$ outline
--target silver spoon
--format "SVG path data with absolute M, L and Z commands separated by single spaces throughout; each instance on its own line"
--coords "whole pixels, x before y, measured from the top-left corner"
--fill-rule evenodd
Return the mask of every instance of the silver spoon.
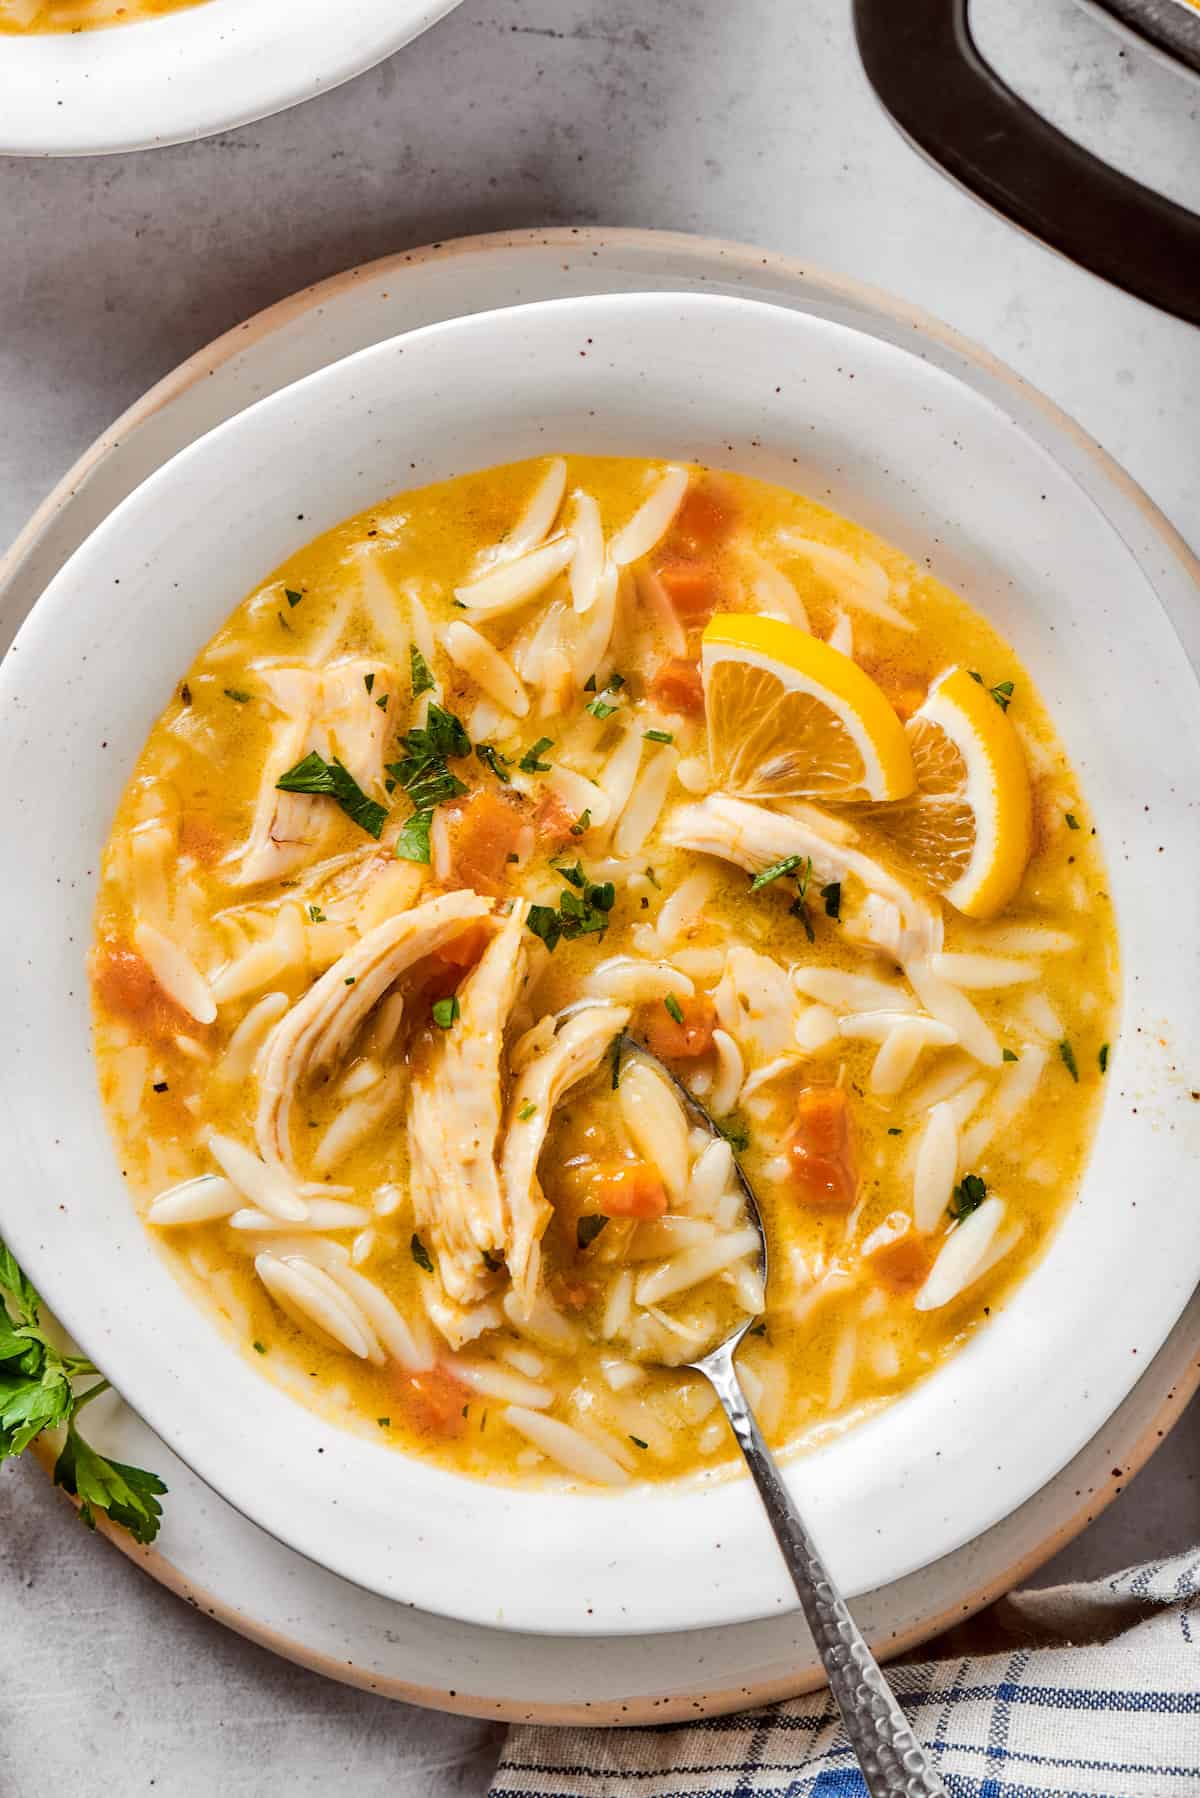
M 946 1798 L 945 1786 L 927 1758 L 820 1555 L 763 1436 L 739 1380 L 733 1356 L 757 1317 L 751 1315 L 703 1358 L 687 1364 L 708 1379 L 720 1401 L 753 1478 L 821 1659 L 871 1798 Z M 665 1076 L 688 1110 L 714 1139 L 723 1136 L 712 1117 L 658 1058 L 632 1037 L 621 1036 L 614 1051 L 618 1063 L 625 1050 L 646 1060 Z M 768 1267 L 768 1244 L 756 1196 L 735 1155 L 736 1175 L 760 1243 L 759 1270 L 765 1292 Z

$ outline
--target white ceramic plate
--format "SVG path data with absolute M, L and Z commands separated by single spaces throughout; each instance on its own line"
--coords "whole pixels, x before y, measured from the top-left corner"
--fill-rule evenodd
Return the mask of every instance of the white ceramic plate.
M 3 1200 L 3 1229 L 59 1313 L 154 1428 L 242 1510 L 311 1557 L 380 1592 L 470 1620 L 577 1633 L 689 1627 L 769 1614 L 789 1601 L 747 1485 L 576 1498 L 504 1491 L 455 1479 L 332 1429 L 286 1400 L 221 1343 L 148 1249 L 116 1176 L 93 1088 L 81 967 L 92 899 L 90 872 L 128 766 L 174 677 L 246 588 L 306 538 L 397 485 L 552 446 L 695 456 L 813 489 L 933 563 L 1008 632 L 1044 690 L 1059 695 L 1059 718 L 1110 854 L 1126 960 L 1126 1018 L 1091 1178 L 1049 1255 L 1013 1303 L 950 1367 L 901 1404 L 793 1471 L 840 1579 L 853 1592 L 888 1581 L 955 1547 L 1011 1510 L 1064 1464 L 1119 1402 L 1178 1314 L 1200 1271 L 1200 1240 L 1186 1186 L 1199 1116 L 1175 1067 L 1194 1066 L 1197 968 L 1186 895 L 1195 887 L 1196 829 L 1184 801 L 1200 775 L 1191 672 L 1139 566 L 1075 482 L 1003 413 L 919 358 L 826 322 L 739 301 L 663 295 L 584 300 L 456 321 L 362 353 L 258 405 L 177 457 L 114 513 L 59 576 L 18 639 L 0 686 L 0 748 L 27 776 L 0 797 L 0 831 L 21 845 L 25 879 L 0 892 L 6 1014 L 19 1020 L 3 1100 L 13 1178 Z
M 260 119 L 336 86 L 380 62 L 454 8 L 460 0 L 209 0 L 181 11 L 102 30 L 0 37 L 0 154 L 47 156 L 111 153 L 189 141 Z

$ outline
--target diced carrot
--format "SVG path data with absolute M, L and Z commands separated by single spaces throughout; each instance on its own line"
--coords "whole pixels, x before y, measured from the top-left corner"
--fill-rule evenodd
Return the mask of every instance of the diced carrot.
M 668 1207 L 666 1192 L 657 1171 L 643 1160 L 622 1159 L 599 1165 L 588 1182 L 600 1212 L 610 1218 L 652 1219 L 663 1215 Z
M 460 1437 L 468 1425 L 463 1413 L 473 1395 L 468 1388 L 443 1369 L 435 1368 L 416 1374 L 402 1374 L 397 1381 L 396 1398 L 406 1421 L 418 1434 L 448 1438 Z
M 489 788 L 481 787 L 446 806 L 446 821 L 450 847 L 453 884 L 497 897 L 507 889 L 510 872 L 509 856 L 514 854 L 525 823 L 517 803 L 495 793 Z
M 801 1203 L 817 1208 L 850 1210 L 855 1202 L 858 1185 L 848 1100 L 843 1089 L 831 1086 L 804 1087 L 796 1101 L 796 1127 L 789 1147 L 794 1169 L 796 1195 Z
M 690 624 L 698 624 L 708 618 L 718 606 L 719 592 L 714 570 L 708 563 L 676 560 L 661 565 L 656 572 L 676 614 Z
M 906 1213 L 899 1211 L 890 1214 L 867 1238 L 862 1247 L 862 1258 L 869 1264 L 881 1283 L 896 1292 L 911 1291 L 922 1284 L 932 1264 L 932 1252 L 916 1231 L 912 1221 Z
M 685 657 L 672 657 L 660 664 L 648 684 L 648 693 L 666 709 L 691 715 L 702 715 L 704 710 L 704 695 L 699 663 Z
M 661 1001 L 652 1002 L 642 1014 L 642 1027 L 647 1045 L 653 1054 L 665 1061 L 687 1060 L 702 1056 L 711 1046 L 716 1014 L 714 1003 L 703 994 L 677 1000 L 682 1022 L 676 1020 Z
M 674 519 L 669 537 L 671 545 L 692 556 L 709 551 L 731 534 L 738 521 L 737 507 L 730 489 L 719 477 L 708 476 L 693 481 Z
M 539 802 L 533 814 L 533 823 L 539 846 L 550 850 L 561 847 L 570 842 L 573 836 L 573 827 L 578 821 L 573 813 L 556 794 L 546 792 Z
M 99 943 L 92 955 L 90 969 L 94 989 L 99 1000 L 110 1011 L 124 1017 L 150 1035 L 170 1036 L 184 1027 L 193 1035 L 197 1028 L 163 991 L 145 959 L 121 938 L 109 937 Z

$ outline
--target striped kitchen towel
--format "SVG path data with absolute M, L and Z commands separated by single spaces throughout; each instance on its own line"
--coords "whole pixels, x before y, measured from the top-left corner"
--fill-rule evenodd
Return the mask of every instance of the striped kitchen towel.
M 952 1798 L 1200 1798 L 1200 1550 L 1097 1582 L 1014 1595 L 939 1643 L 941 1658 L 891 1666 L 888 1676 L 920 1739 L 931 1751 Z M 822 1798 L 862 1798 L 866 1790 L 827 1692 L 736 1715 L 639 1730 L 566 1729 L 520 1726 L 509 1731 L 491 1798 Z M 1000 1652 L 947 1654 L 957 1637 L 984 1624 Z

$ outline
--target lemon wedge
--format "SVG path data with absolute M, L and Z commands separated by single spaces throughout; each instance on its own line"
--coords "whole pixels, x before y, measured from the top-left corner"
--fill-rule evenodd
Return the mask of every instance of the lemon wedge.
M 1010 902 L 1020 885 L 1032 849 L 1032 808 L 1030 782 L 1024 755 L 1014 726 L 985 685 L 969 671 L 960 667 L 939 678 L 906 727 L 917 777 L 916 799 L 874 821 L 941 895 L 962 914 L 978 918 L 994 916 Z
M 905 730 L 881 689 L 853 660 L 793 624 L 760 615 L 718 613 L 709 623 L 702 636 L 702 671 L 708 728 L 709 755 L 714 780 L 726 793 L 745 798 L 807 797 L 839 802 L 900 800 L 915 789 L 915 771 Z

